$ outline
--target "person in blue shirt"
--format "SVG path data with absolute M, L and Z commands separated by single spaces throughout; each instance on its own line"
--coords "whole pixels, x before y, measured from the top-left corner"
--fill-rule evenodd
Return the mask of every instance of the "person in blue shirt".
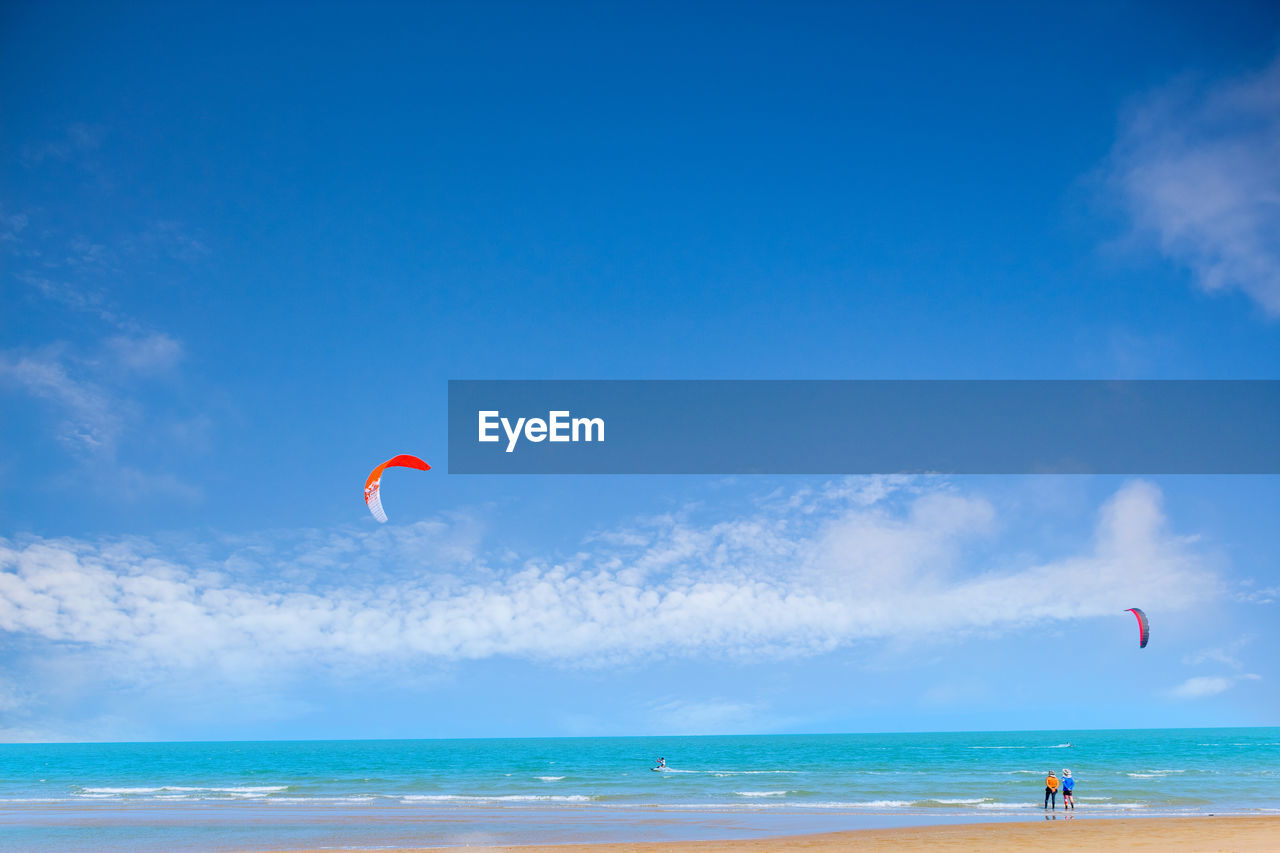
M 1074 810 L 1074 786 L 1075 782 L 1069 769 L 1064 769 L 1061 784 L 1064 806 L 1064 810 L 1069 809 Z

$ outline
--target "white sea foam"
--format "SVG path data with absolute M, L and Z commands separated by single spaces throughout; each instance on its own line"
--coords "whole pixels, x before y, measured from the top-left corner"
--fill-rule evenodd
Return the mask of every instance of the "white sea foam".
M 785 796 L 788 792 L 785 790 L 778 790 L 774 791 L 735 791 L 736 796 L 749 797 L 774 797 Z
M 600 807 L 623 808 L 652 808 L 662 810 L 717 810 L 740 811 L 775 810 L 846 810 L 907 808 L 913 805 L 912 801 L 894 800 L 882 800 L 857 802 L 839 801 L 789 801 L 783 802 L 763 800 L 754 797 L 750 802 L 652 803 L 601 803 Z
M 477 803 L 496 802 L 591 802 L 593 797 L 582 795 L 494 795 L 490 796 L 472 795 L 440 794 L 438 795 L 404 795 L 401 799 L 405 802 L 473 802 Z
M 534 778 L 546 782 L 560 781 L 566 778 L 563 776 L 538 776 Z
M 825 801 L 805 802 L 752 799 L 738 802 L 656 803 L 594 803 L 592 808 L 623 809 L 649 808 L 659 810 L 698 811 L 785 811 L 808 810 L 850 811 L 859 810 L 879 810 L 890 811 L 900 809 L 916 812 L 926 812 L 931 808 L 923 803 L 938 801 L 915 801 L 885 800 L 854 802 L 842 801 Z M 1116 803 L 1087 806 L 1084 812 L 1106 810 L 1129 811 L 1141 810 L 1147 815 L 1193 815 L 1206 813 L 1204 809 L 1159 808 L 1145 803 Z M 1041 811 L 1042 805 L 1037 802 L 984 802 L 967 804 L 986 813 L 1019 812 L 1026 810 Z M 1235 813 L 1280 812 L 1280 809 L 1255 808 L 1241 810 L 1223 809 L 1217 812 L 1221 814 Z
M 977 808 L 996 810 L 997 809 L 1014 809 L 1041 808 L 1040 804 L 1021 802 L 1017 803 L 995 802 L 986 802 L 975 804 Z
M 267 798 L 270 794 L 287 790 L 288 786 L 283 785 L 267 786 L 125 786 L 119 787 L 103 786 L 83 787 L 74 795 L 79 799 L 113 799 L 134 798 L 158 801 L 175 801 L 212 799 L 251 800 Z
M 950 805 L 959 805 L 980 804 L 986 802 L 987 798 L 970 798 L 948 799 L 939 798 L 922 801 L 924 802 L 935 802 Z
M 797 774 L 798 770 L 678 770 L 672 767 L 666 767 L 667 774 L 709 774 L 713 776 L 759 776 L 777 774 Z
M 126 795 L 143 794 L 156 794 L 164 792 L 201 792 L 235 794 L 263 794 L 287 790 L 288 786 L 284 785 L 275 786 L 246 786 L 224 787 L 183 786 L 123 787 L 84 787 L 80 790 L 86 794 Z
M 1148 808 L 1150 804 L 1142 803 L 1100 803 L 1090 808 L 1105 809 L 1139 809 Z

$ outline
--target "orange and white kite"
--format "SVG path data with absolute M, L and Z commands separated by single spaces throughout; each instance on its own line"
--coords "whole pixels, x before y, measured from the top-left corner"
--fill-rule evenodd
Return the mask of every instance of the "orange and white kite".
M 382 506 L 380 495 L 380 482 L 384 470 L 390 467 L 405 467 L 425 471 L 430 470 L 430 465 L 415 456 L 404 454 L 394 457 L 375 468 L 370 474 L 366 481 L 364 492 L 365 502 L 373 516 L 381 523 L 386 523 L 388 519 Z

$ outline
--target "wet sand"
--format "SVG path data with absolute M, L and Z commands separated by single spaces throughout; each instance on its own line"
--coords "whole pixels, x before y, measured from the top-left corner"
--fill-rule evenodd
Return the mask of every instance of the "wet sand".
M 613 853 L 759 853 L 791 850 L 824 853 L 831 851 L 982 851 L 986 853 L 1006 853 L 1054 846 L 1074 852 L 1126 850 L 1153 851 L 1176 850 L 1180 853 L 1206 853 L 1229 850 L 1233 853 L 1272 853 L 1280 850 L 1280 816 L 1119 819 L 1082 818 L 1064 819 L 1060 816 L 1057 820 L 931 826 L 866 830 L 743 840 L 635 843 L 616 843 L 450 848 L 397 848 L 402 853 L 465 849 L 475 851 L 522 853 L 578 853 L 585 850 Z

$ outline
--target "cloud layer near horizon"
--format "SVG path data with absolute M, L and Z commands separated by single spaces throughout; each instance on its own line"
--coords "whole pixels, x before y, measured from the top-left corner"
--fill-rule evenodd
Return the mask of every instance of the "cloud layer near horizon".
M 1187 541 L 1167 531 L 1158 488 L 1139 481 L 1122 488 L 1100 509 L 1093 541 L 1079 553 L 1043 562 L 1026 558 L 989 569 L 964 565 L 966 544 L 989 537 L 998 522 L 987 500 L 932 488 L 905 491 L 887 502 L 884 487 L 802 492 L 727 521 L 700 525 L 672 515 L 588 539 L 590 551 L 559 562 L 527 561 L 509 569 L 495 568 L 439 522 L 423 522 L 393 531 L 347 531 L 284 556 L 254 546 L 258 570 L 244 571 L 244 552 L 222 559 L 165 556 L 155 543 L 33 539 L 20 544 L 0 539 L 0 631 L 125 655 L 135 667 L 216 667 L 232 672 L 298 662 L 387 666 L 429 659 L 462 660 L 501 656 L 574 664 L 656 657 L 816 654 L 859 641 L 929 638 L 1113 614 L 1137 599 L 1162 610 L 1183 607 L 1217 593 L 1218 581 Z

